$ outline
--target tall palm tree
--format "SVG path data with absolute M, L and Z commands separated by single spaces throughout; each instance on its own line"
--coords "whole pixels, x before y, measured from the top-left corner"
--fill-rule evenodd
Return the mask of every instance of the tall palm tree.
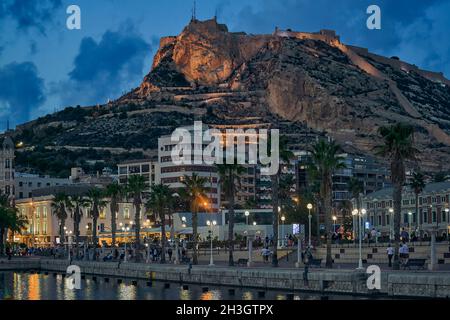
M 182 194 L 185 199 L 189 202 L 190 210 L 192 214 L 193 243 L 193 263 L 194 265 L 198 264 L 198 249 L 197 245 L 198 241 L 198 214 L 200 207 L 206 198 L 205 187 L 206 182 L 207 184 L 207 178 L 201 177 L 194 173 L 193 172 L 192 176 L 184 176 L 182 183 L 184 186 L 184 190 Z
M 100 211 L 105 207 L 107 202 L 103 200 L 104 196 L 104 191 L 98 188 L 93 188 L 88 191 L 87 202 L 90 206 L 90 216 L 92 219 L 92 243 L 94 246 L 98 246 L 97 231 L 97 225 L 98 219 L 100 215 Z
M 70 201 L 68 196 L 66 194 L 62 193 L 57 193 L 59 194 L 56 194 L 51 205 L 53 214 L 56 216 L 59 221 L 59 228 L 60 244 L 63 245 L 64 243 L 65 236 L 65 232 L 64 228 L 65 226 L 65 222 L 68 218 L 67 207 L 68 203 L 70 206 Z
M 75 246 L 77 250 L 77 255 L 78 257 L 78 253 L 80 238 L 80 223 L 84 213 L 83 212 L 83 208 L 87 206 L 88 203 L 84 196 L 78 195 L 72 195 L 74 196 L 70 196 L 70 201 L 72 206 L 70 209 L 72 213 L 73 224 L 74 230 L 73 232 L 75 237 Z
M 114 248 L 116 244 L 117 221 L 117 216 L 119 209 L 119 203 L 124 195 L 124 191 L 123 187 L 116 182 L 111 184 L 107 186 L 106 193 L 106 197 L 107 195 L 110 199 L 110 203 L 111 223 L 112 245 Z
M 234 234 L 235 202 L 235 198 L 237 190 L 240 186 L 241 181 L 240 176 L 244 173 L 245 169 L 244 167 L 236 163 L 232 164 L 220 164 L 216 166 L 220 179 L 220 183 L 224 192 L 225 197 L 228 203 L 228 232 L 229 254 L 229 266 L 234 266 L 233 250 L 234 248 Z
M 412 179 L 410 185 L 414 192 L 415 196 L 415 210 L 416 220 L 417 230 L 420 236 L 420 227 L 419 206 L 419 196 L 422 192 L 426 185 L 424 180 L 424 176 L 422 172 L 418 171 L 414 172 L 413 171 Z
M 402 189 L 406 179 L 405 170 L 405 161 L 409 159 L 414 160 L 418 151 L 414 146 L 414 128 L 408 124 L 398 123 L 390 127 L 380 127 L 378 131 L 384 142 L 383 144 L 375 147 L 377 155 L 383 156 L 389 158 L 391 170 L 391 181 L 393 185 L 394 219 L 394 243 L 395 247 L 393 268 L 396 270 L 400 269 L 399 258 L 400 226 L 402 198 Z
M 136 236 L 135 248 L 136 252 L 135 259 L 136 262 L 140 262 L 141 258 L 140 254 L 141 244 L 140 234 L 141 222 L 141 210 L 143 199 L 143 193 L 148 190 L 148 186 L 145 181 L 145 177 L 138 175 L 132 175 L 128 180 L 126 188 L 126 192 L 129 198 L 132 198 L 133 204 L 135 208 L 135 238 Z
M 281 163 L 288 163 L 293 158 L 293 154 L 288 148 L 288 141 L 285 136 L 281 136 L 279 142 L 279 167 L 277 172 L 273 175 L 271 175 L 272 201 L 273 214 L 272 219 L 273 229 L 273 233 L 272 260 L 272 267 L 278 267 L 278 240 L 279 236 L 278 232 L 279 222 L 279 186 L 282 170 Z M 269 141 L 269 145 L 271 145 L 271 141 Z
M 358 210 L 358 214 L 360 214 L 361 206 L 361 194 L 364 190 L 364 187 L 362 181 L 352 177 L 349 182 L 348 185 L 348 190 L 356 201 L 356 209 Z M 356 229 L 354 224 L 353 226 L 353 232 L 354 230 L 353 238 L 357 237 L 356 236 Z M 358 224 L 358 234 L 361 227 L 359 224 L 359 220 L 357 218 Z M 359 237 L 361 235 L 358 235 L 358 239 Z
M 327 234 L 327 244 L 326 267 L 332 268 L 331 244 L 332 236 L 332 221 L 331 217 L 332 213 L 332 191 L 333 183 L 332 179 L 333 173 L 337 170 L 345 168 L 344 158 L 337 154 L 341 151 L 340 146 L 333 141 L 329 142 L 325 140 L 320 140 L 313 146 L 312 155 L 312 159 L 315 169 L 320 180 L 320 197 L 322 201 L 325 212 L 325 217 L 326 223 L 325 223 Z
M 172 208 L 173 198 L 171 189 L 166 185 L 158 184 L 160 185 L 152 185 L 150 193 L 149 198 L 146 204 L 146 208 L 153 211 L 159 218 L 161 225 L 161 247 L 162 249 L 161 260 L 162 265 L 166 262 L 165 257 L 167 239 L 165 225 L 166 227 L 166 216 Z

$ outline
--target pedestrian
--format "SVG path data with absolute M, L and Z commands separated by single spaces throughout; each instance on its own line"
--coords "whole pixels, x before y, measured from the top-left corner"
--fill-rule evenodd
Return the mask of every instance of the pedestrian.
M 169 246 L 168 252 L 169 262 L 173 261 L 172 260 L 172 255 L 173 253 L 171 248 Z
M 268 262 L 270 254 L 271 253 L 269 249 L 267 248 L 269 247 L 264 247 L 261 252 L 261 254 L 263 257 L 263 262 L 266 263 Z
M 389 264 L 389 267 L 392 267 L 392 258 L 394 254 L 394 250 L 391 244 L 390 243 L 387 249 L 387 252 Z

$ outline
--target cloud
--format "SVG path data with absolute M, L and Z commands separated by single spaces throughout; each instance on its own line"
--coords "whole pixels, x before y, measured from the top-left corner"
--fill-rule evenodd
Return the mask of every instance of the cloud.
M 27 31 L 34 28 L 44 35 L 46 34 L 46 24 L 52 21 L 54 13 L 62 4 L 62 0 L 41 0 L 37 1 L 33 0 L 2 0 L 2 4 L 0 4 L 0 18 L 4 17 L 8 17 L 15 21 L 18 30 Z
M 0 119 L 10 119 L 11 124 L 19 124 L 30 120 L 30 115 L 31 111 L 43 104 L 46 99 L 44 92 L 44 80 L 38 76 L 38 71 L 35 65 L 31 62 L 18 63 L 14 62 L 6 65 L 0 68 Z
M 60 91 L 62 96 L 63 104 L 78 105 L 104 103 L 109 99 L 117 98 L 126 91 L 136 86 L 142 79 L 144 70 L 144 66 L 150 65 L 151 61 L 151 45 L 148 43 L 137 33 L 132 24 L 128 24 L 115 31 L 106 31 L 98 42 L 90 37 L 83 38 L 77 55 L 74 60 L 74 69 L 68 74 L 70 79 L 53 86 L 53 90 Z

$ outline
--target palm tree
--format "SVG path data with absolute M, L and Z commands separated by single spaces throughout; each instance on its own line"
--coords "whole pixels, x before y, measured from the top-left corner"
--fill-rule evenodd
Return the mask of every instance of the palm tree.
M 57 193 L 59 194 L 56 194 L 51 205 L 53 214 L 56 216 L 59 221 L 59 225 L 60 245 L 64 244 L 65 234 L 65 229 L 64 231 L 65 223 L 65 222 L 68 216 L 67 211 L 67 205 L 70 203 L 69 198 L 66 194 L 62 193 Z
M 198 240 L 198 215 L 199 209 L 201 205 L 207 197 L 205 193 L 205 184 L 207 183 L 207 179 L 203 177 L 199 177 L 196 173 L 193 173 L 192 176 L 184 176 L 182 183 L 184 186 L 183 197 L 189 202 L 190 210 L 192 214 L 193 241 L 193 263 L 194 265 L 198 264 L 198 250 L 197 246 Z
M 103 190 L 97 188 L 93 188 L 88 191 L 87 202 L 90 206 L 90 215 L 93 221 L 92 226 L 92 242 L 95 247 L 98 245 L 97 232 L 97 222 L 100 215 L 100 211 L 106 206 L 106 201 L 103 200 L 104 194 Z
M 0 205 L 0 255 L 4 253 L 5 249 L 5 245 L 4 240 L 8 231 L 11 231 L 12 235 L 16 232 L 20 232 L 25 228 L 27 223 L 25 219 L 21 217 L 19 217 L 17 209 L 13 207 L 2 205 Z
M 424 176 L 422 172 L 418 171 L 417 172 L 413 172 L 412 179 L 410 185 L 414 192 L 415 196 L 415 212 L 416 218 L 417 230 L 420 236 L 420 227 L 419 206 L 419 196 L 422 192 L 426 185 L 424 180 Z
M 272 267 L 278 267 L 278 244 L 279 210 L 279 187 L 280 177 L 282 172 L 281 167 L 281 162 L 288 163 L 293 157 L 293 153 L 288 149 L 287 140 L 286 136 L 281 136 L 279 142 L 279 159 L 280 165 L 277 172 L 273 175 L 271 175 L 272 199 L 273 215 L 272 217 L 273 221 L 273 233 L 272 260 Z M 269 145 L 271 144 L 269 140 Z
M 351 194 L 354 199 L 356 199 L 356 209 L 358 210 L 358 214 L 362 214 L 360 213 L 361 207 L 361 199 L 360 194 L 364 191 L 364 187 L 362 181 L 352 177 L 349 182 L 348 185 L 348 190 Z M 355 238 L 356 236 L 356 230 L 355 225 L 353 225 L 353 229 L 354 233 L 353 237 Z M 358 221 L 358 232 L 361 227 Z M 359 233 L 358 238 L 361 236 Z M 359 221 L 358 219 L 355 220 Z
M 394 242 L 395 247 L 393 268 L 396 270 L 400 269 L 398 250 L 399 252 L 400 230 L 401 211 L 402 199 L 402 189 L 406 179 L 405 172 L 405 160 L 409 159 L 413 160 L 418 151 L 414 146 L 414 128 L 408 124 L 398 123 L 390 127 L 380 127 L 378 131 L 380 135 L 384 140 L 384 144 L 375 147 L 377 155 L 383 156 L 390 159 L 391 175 L 391 179 L 393 186 L 394 218 Z
M 70 209 L 72 213 L 74 232 L 73 232 L 75 236 L 75 246 L 77 249 L 77 257 L 78 255 L 79 244 L 80 236 L 80 223 L 83 216 L 83 210 L 82 208 L 87 206 L 88 203 L 84 196 L 78 195 L 73 195 L 75 196 L 70 196 L 71 207 Z
M 128 196 L 133 199 L 133 204 L 135 208 L 135 238 L 136 236 L 135 248 L 136 252 L 135 259 L 136 262 L 140 262 L 140 254 L 141 244 L 140 237 L 141 209 L 143 196 L 143 192 L 148 189 L 148 185 L 147 185 L 143 176 L 137 175 L 132 175 L 128 180 L 126 188 L 126 192 Z
M 123 196 L 125 190 L 122 187 L 122 186 L 117 183 L 113 183 L 109 185 L 108 184 L 106 191 L 106 196 L 110 197 L 110 201 L 111 223 L 112 245 L 112 247 L 115 247 L 116 243 L 117 221 L 117 216 L 119 209 L 119 203 L 121 200 Z
M 338 155 L 340 151 L 340 146 L 333 141 L 331 143 L 324 140 L 320 140 L 314 146 L 313 144 L 312 158 L 315 169 L 320 180 L 320 197 L 322 201 L 325 212 L 325 217 L 326 223 L 325 223 L 327 234 L 327 243 L 326 268 L 332 268 L 331 244 L 332 236 L 332 221 L 331 217 L 332 213 L 332 191 L 333 183 L 332 179 L 333 173 L 337 170 L 345 168 L 344 158 Z
M 220 182 L 226 199 L 228 203 L 228 231 L 229 253 L 229 266 L 234 266 L 233 250 L 234 248 L 234 235 L 235 197 L 237 189 L 240 187 L 240 175 L 244 174 L 245 168 L 240 165 L 236 163 L 231 164 L 220 164 L 216 166 L 218 173 L 220 177 Z
M 172 191 L 169 187 L 165 185 L 160 184 L 158 185 L 152 185 L 149 198 L 146 204 L 146 208 L 153 211 L 159 218 L 161 225 L 161 246 L 162 250 L 161 259 L 161 263 L 164 264 L 165 262 L 166 242 L 167 244 L 166 231 L 165 227 L 166 225 L 166 214 L 171 210 L 173 201 Z

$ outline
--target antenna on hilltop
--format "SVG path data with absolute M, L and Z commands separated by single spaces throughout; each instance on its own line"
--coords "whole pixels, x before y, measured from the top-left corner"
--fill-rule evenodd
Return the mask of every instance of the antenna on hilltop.
M 192 21 L 195 21 L 196 19 L 196 0 L 194 0 L 192 12 Z

